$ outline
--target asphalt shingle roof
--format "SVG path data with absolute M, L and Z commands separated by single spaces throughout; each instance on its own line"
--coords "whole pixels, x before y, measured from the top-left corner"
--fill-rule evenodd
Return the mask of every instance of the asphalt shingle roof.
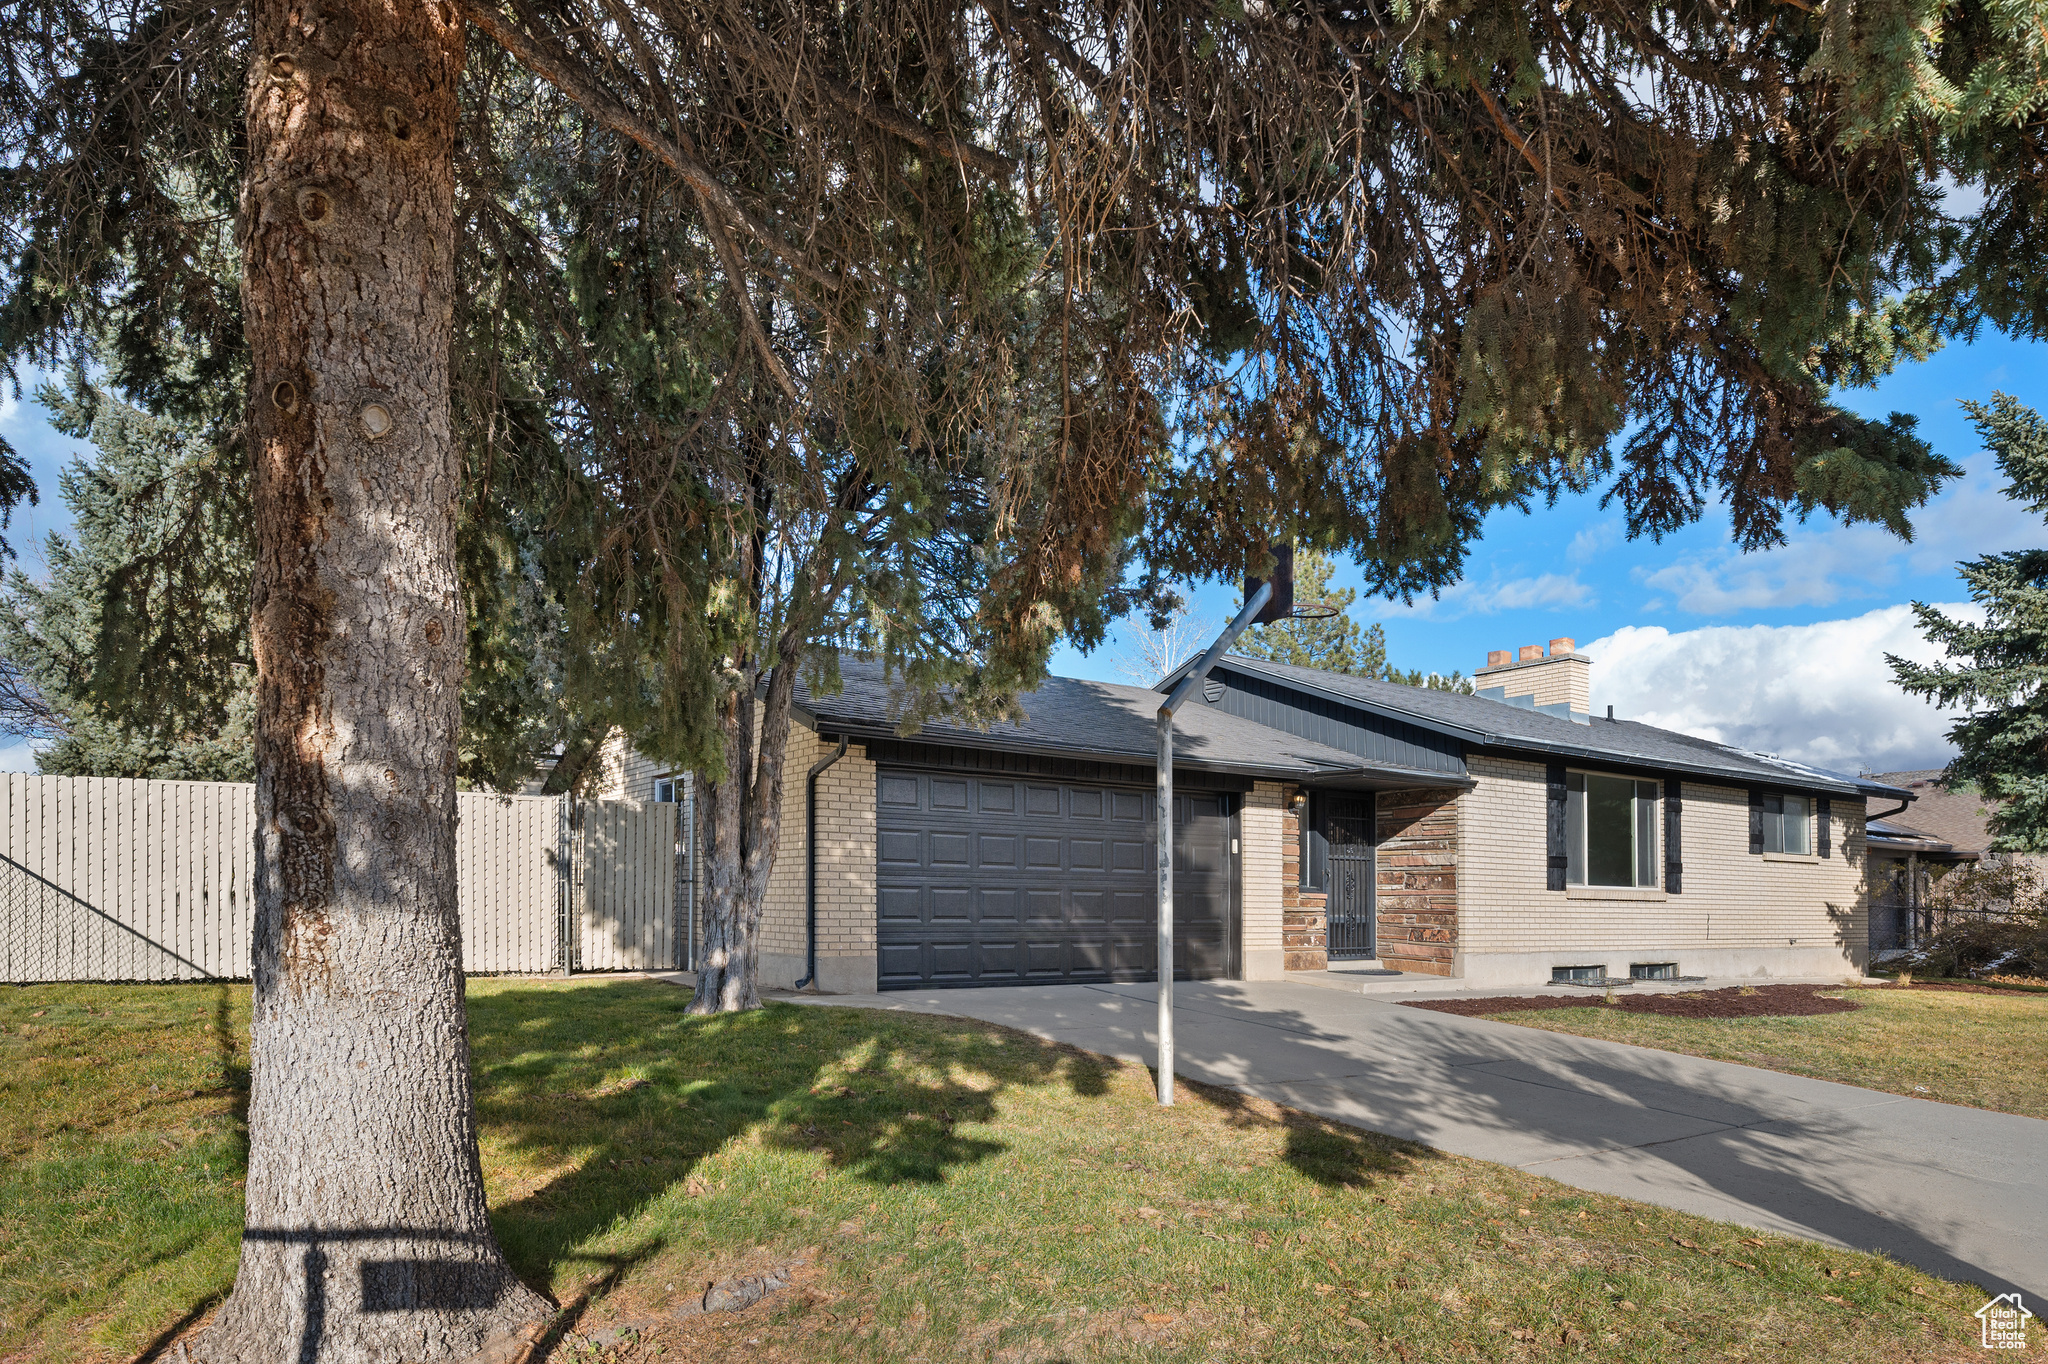
M 896 723 L 903 712 L 900 696 L 879 663 L 844 657 L 841 663 L 842 692 L 813 698 L 800 683 L 796 702 L 821 730 L 844 730 L 930 742 L 1028 752 L 1054 753 L 1150 766 L 1156 755 L 1156 712 L 1163 698 L 1151 689 L 1058 677 L 1018 699 L 1027 719 L 983 729 L 942 719 L 927 722 L 912 736 L 898 736 Z M 1198 704 L 1184 706 L 1175 719 L 1175 758 L 1178 765 L 1282 778 L 1341 777 L 1371 770 L 1355 755 Z
M 1897 800 L 1910 794 L 1886 783 L 1837 773 L 1630 721 L 1596 718 L 1587 724 L 1484 697 L 1418 688 L 1232 655 L 1219 664 L 1271 678 L 1457 737 L 1475 746 L 1615 762 L 1727 779 L 1731 784 L 1764 784 Z M 982 728 L 941 718 L 929 721 L 911 736 L 897 731 L 904 710 L 900 689 L 879 663 L 842 655 L 840 693 L 814 697 L 800 682 L 795 702 L 819 729 L 1009 751 L 1054 754 L 1146 765 L 1154 760 L 1160 690 L 1057 677 L 1018 699 L 1027 719 Z M 1335 780 L 1407 775 L 1334 748 L 1196 702 L 1185 706 L 1176 718 L 1175 759 L 1181 765 L 1266 777 Z M 1443 774 L 1417 774 L 1418 779 L 1442 785 Z
M 1742 780 L 1852 794 L 1904 797 L 1907 793 L 1889 785 L 1767 755 L 1750 753 L 1713 741 L 1626 720 L 1591 719 L 1588 724 L 1481 696 L 1420 688 L 1234 655 L 1219 664 L 1300 686 L 1387 715 L 1446 731 L 1479 746 L 1627 761 L 1632 764 L 1725 776 Z

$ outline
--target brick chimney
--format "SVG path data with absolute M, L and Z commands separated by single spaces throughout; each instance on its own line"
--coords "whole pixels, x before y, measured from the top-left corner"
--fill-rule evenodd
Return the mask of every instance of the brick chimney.
M 1548 649 L 1538 645 L 1520 646 L 1512 660 L 1508 650 L 1493 650 L 1488 653 L 1486 666 L 1475 673 L 1479 694 L 1510 701 L 1529 697 L 1527 703 L 1539 708 L 1563 705 L 1574 719 L 1583 720 L 1590 712 L 1590 658 L 1577 652 L 1575 640 L 1566 636 L 1549 640 Z

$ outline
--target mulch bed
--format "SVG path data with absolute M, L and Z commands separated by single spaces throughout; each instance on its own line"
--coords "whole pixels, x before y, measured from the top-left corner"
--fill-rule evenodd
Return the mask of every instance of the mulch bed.
M 1693 1018 L 1725 1018 L 1820 1015 L 1856 1011 L 1864 1005 L 1847 999 L 1823 998 L 1821 992 L 1842 992 L 1840 985 L 1778 984 L 1679 993 L 1631 994 L 1617 991 L 1611 1006 L 1595 992 L 1554 993 L 1540 996 L 1401 1001 L 1405 1006 L 1473 1017 L 1516 1012 L 1594 1007 L 1611 1008 L 1624 1012 Z

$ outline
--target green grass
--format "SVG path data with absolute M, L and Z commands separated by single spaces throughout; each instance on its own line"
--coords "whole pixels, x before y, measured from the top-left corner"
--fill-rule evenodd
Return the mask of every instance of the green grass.
M 1692 1019 L 1630 1013 L 1593 1004 L 1581 1009 L 1490 1014 L 1494 1020 L 1728 1061 L 1911 1096 L 2048 1119 L 2048 998 L 2025 992 L 1978 993 L 1882 988 L 1838 992 L 1867 1006 L 1855 1012 L 1807 1017 Z
M 1889 1263 L 1600 1196 L 1190 1085 L 1170 1112 L 1152 1105 L 1148 1072 L 978 1023 L 893 1013 L 778 1005 L 746 1017 L 689 1019 L 682 990 L 649 982 L 477 981 L 470 1002 L 486 1171 L 499 1233 L 519 1272 L 577 1310 L 574 1330 L 655 1317 L 664 1322 L 618 1357 L 669 1360 L 1563 1360 L 1959 1360 L 1973 1357 L 1976 1292 Z M 244 989 L 56 987 L 0 991 L 0 1118 L 9 1159 L 0 1181 L 0 1362 L 121 1359 L 210 1307 L 232 1282 L 239 1203 Z M 795 1287 L 743 1313 L 674 1324 L 666 1310 L 709 1280 L 785 1261 L 815 1250 Z

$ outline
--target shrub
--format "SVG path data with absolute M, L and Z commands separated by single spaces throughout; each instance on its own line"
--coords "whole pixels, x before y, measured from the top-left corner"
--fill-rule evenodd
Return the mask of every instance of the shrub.
M 2048 978 L 2048 892 L 2043 889 L 2040 872 L 2032 863 L 2007 858 L 1958 867 L 1934 885 L 1928 904 L 1933 930 L 1911 961 L 1915 972 L 1938 976 L 1974 976 L 1993 973 Z

